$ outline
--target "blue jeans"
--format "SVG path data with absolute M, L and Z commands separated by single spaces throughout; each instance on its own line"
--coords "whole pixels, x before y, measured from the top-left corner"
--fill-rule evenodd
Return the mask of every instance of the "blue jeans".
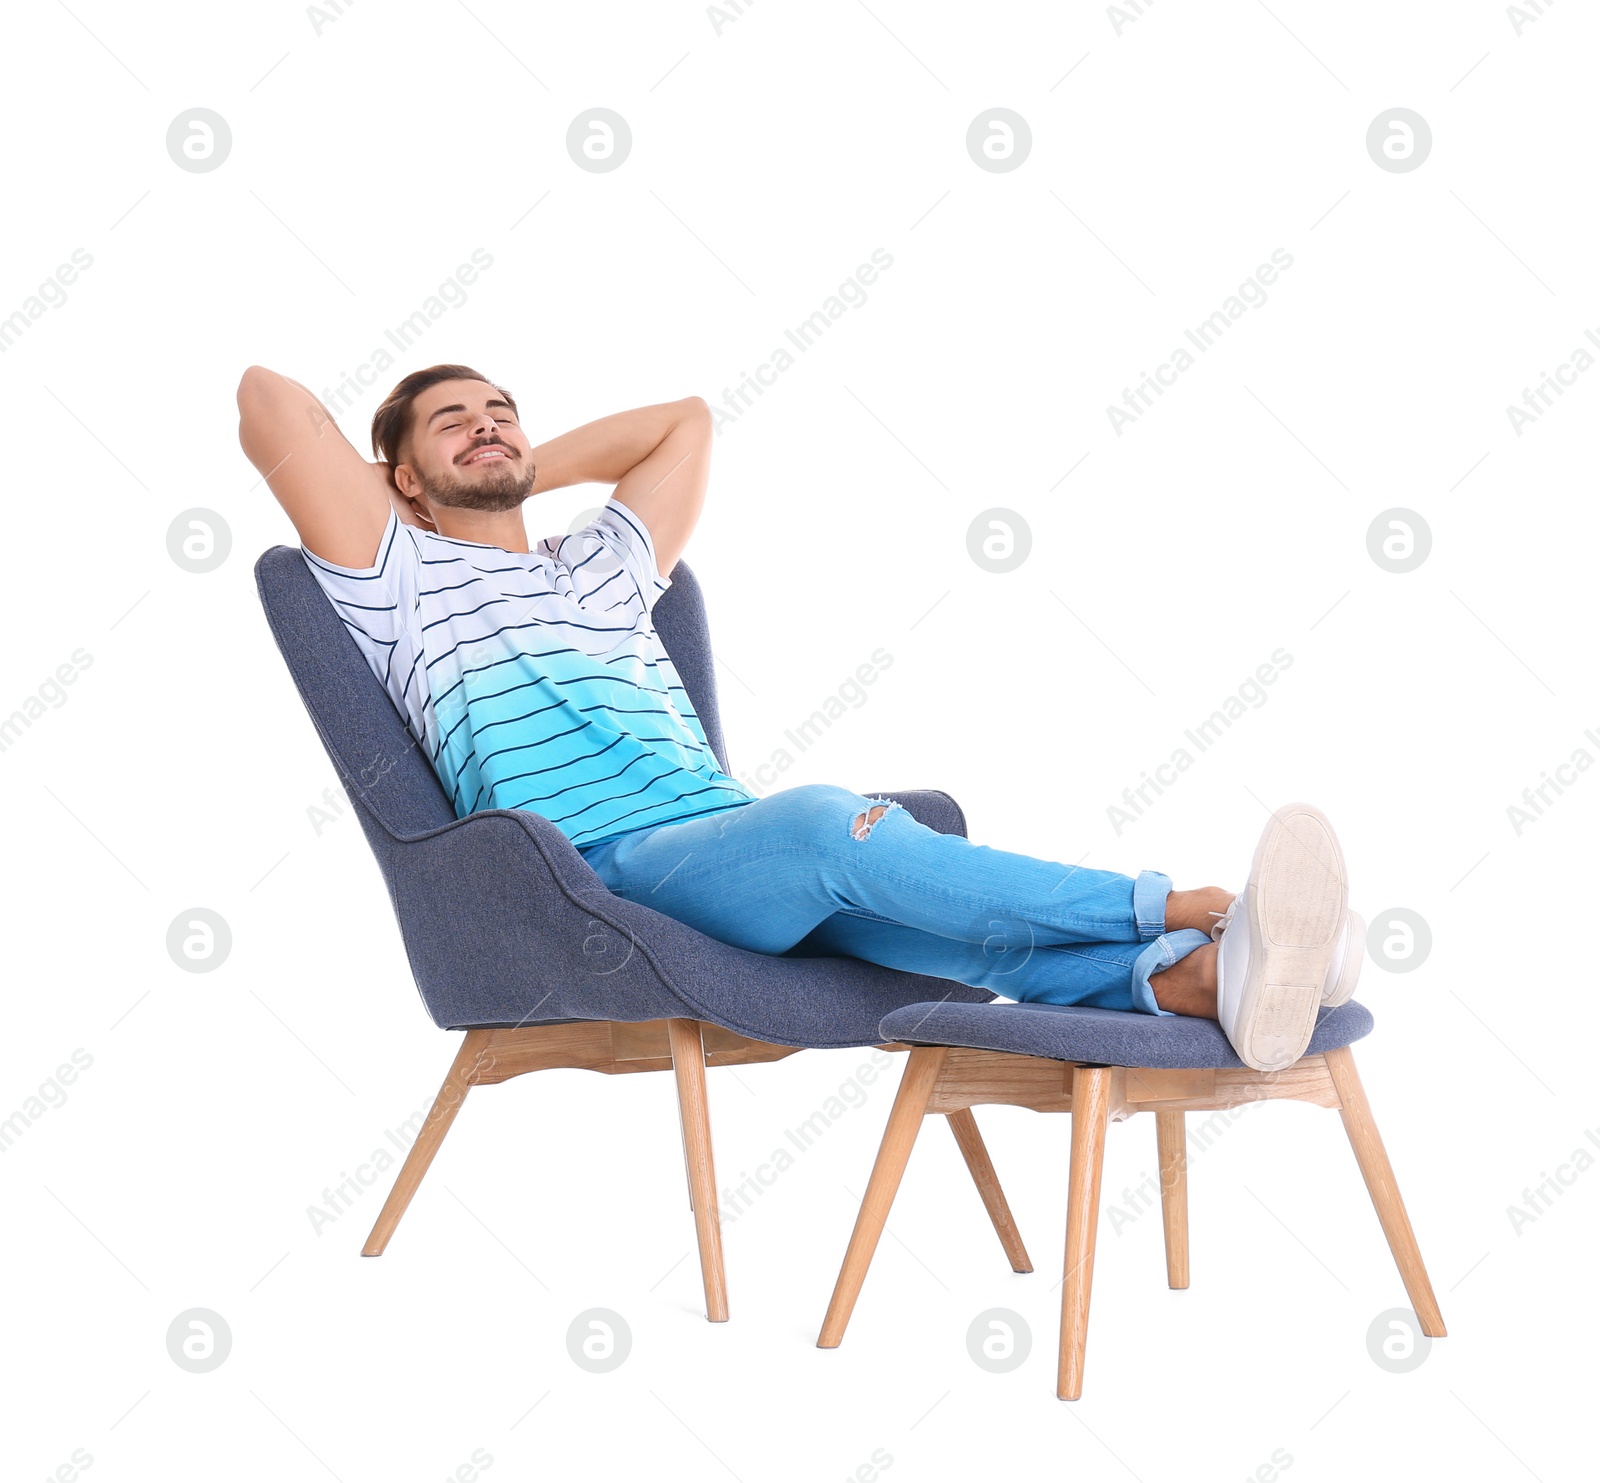
M 612 893 L 651 907 L 727 944 L 777 956 L 849 956 L 986 989 L 1010 999 L 1160 1013 L 1148 979 L 1210 940 L 1199 930 L 1163 931 L 1170 877 L 1150 870 L 1133 877 L 998 850 L 930 829 L 892 801 L 876 823 L 855 823 L 885 801 L 825 783 L 789 788 L 714 815 L 648 827 L 580 851 Z

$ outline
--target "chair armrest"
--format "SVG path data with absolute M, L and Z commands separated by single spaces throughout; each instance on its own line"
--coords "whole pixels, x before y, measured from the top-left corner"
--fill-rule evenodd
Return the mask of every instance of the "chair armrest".
M 537 814 L 491 809 L 388 845 L 386 875 L 417 985 L 433 1022 L 445 1029 L 577 1019 L 634 1021 L 682 1016 L 708 1021 L 759 1040 L 817 1048 L 875 1043 L 882 1014 L 910 1000 L 953 998 L 978 1002 L 993 997 L 986 991 L 920 975 L 894 972 L 864 960 L 762 954 L 723 943 L 680 921 L 612 893 L 555 825 Z
M 649 929 L 626 923 L 612 908 L 621 904 L 557 827 L 542 816 L 515 810 L 486 810 L 390 844 L 388 870 L 393 904 L 419 991 L 434 1021 L 445 1028 L 475 1023 L 587 1019 L 642 1020 L 692 1012 L 668 990 L 643 948 Z

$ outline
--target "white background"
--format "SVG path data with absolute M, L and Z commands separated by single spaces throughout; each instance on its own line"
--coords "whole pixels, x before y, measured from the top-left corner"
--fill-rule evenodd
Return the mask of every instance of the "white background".
M 0 756 L 9 839 L 0 1118 L 20 1109 L 79 1048 L 93 1064 L 4 1151 L 6 1478 L 43 1479 L 83 1448 L 91 1479 L 443 1480 L 483 1448 L 489 1476 L 736 1479 L 1239 1478 L 1573 1478 L 1591 1475 L 1596 1171 L 1585 1169 L 1535 1221 L 1507 1214 L 1598 1129 L 1589 935 L 1599 778 L 1589 770 L 1518 834 L 1506 810 L 1600 728 L 1591 656 L 1594 370 L 1518 435 L 1505 410 L 1600 328 L 1594 248 L 1594 16 L 1568 4 L 1518 24 L 1498 4 L 1154 6 L 1115 23 L 1099 5 L 758 4 L 719 23 L 690 5 L 357 4 L 318 23 L 296 4 L 72 3 L 9 12 L 3 319 L 80 247 L 94 262 L 0 357 L 10 513 L 0 714 L 20 708 L 78 648 L 93 662 Z M 1109 1209 L 1155 1168 L 1151 1119 L 1112 1128 L 1083 1400 L 1053 1398 L 1069 1119 L 996 1108 L 978 1114 L 1038 1271 L 1010 1275 L 947 1133 L 927 1127 L 842 1349 L 812 1347 L 894 1085 L 882 1081 L 727 1233 L 732 1322 L 705 1323 L 669 1077 L 547 1072 L 474 1094 L 384 1259 L 357 1256 L 383 1187 L 316 1234 L 306 1209 L 431 1098 L 456 1047 L 420 1007 L 374 862 L 349 814 L 316 830 L 308 813 L 334 780 L 259 613 L 251 563 L 294 533 L 237 448 L 234 386 L 252 362 L 325 389 L 354 369 L 478 247 L 494 265 L 341 423 L 357 446 L 386 386 L 416 365 L 465 360 L 513 388 L 536 441 L 618 409 L 700 393 L 716 406 L 879 247 L 894 264 L 764 396 L 721 428 L 705 515 L 687 557 L 707 590 L 732 767 L 747 776 L 881 645 L 894 664 L 781 782 L 949 789 L 984 844 L 1237 889 L 1269 805 L 1307 797 L 1340 828 L 1357 910 L 1420 912 L 1434 945 L 1415 972 L 1364 971 L 1378 1030 L 1356 1051 L 1451 1332 L 1407 1375 L 1369 1358 L 1368 1325 L 1406 1300 L 1334 1113 L 1286 1103 L 1248 1112 L 1193 1164 L 1193 1288 L 1165 1288 L 1158 1216 L 1113 1224 Z M 767 1158 L 871 1053 L 834 1051 L 710 1077 L 721 1182 Z M 1106 810 L 1280 646 L 1294 659 L 1268 696 L 1120 835 Z M 1105 412 L 1280 247 L 1293 268 L 1120 437 Z M 594 1376 L 568 1359 L 567 1324 L 593 1306 L 625 1316 L 634 1348 L 619 1370 Z M 198 905 L 226 918 L 234 946 L 214 973 L 182 973 L 165 951 L 169 922 Z M 599 105 L 629 121 L 633 152 L 613 173 L 585 173 L 566 152 L 568 124 Z M 195 1306 L 223 1315 L 234 1341 L 221 1368 L 195 1376 L 167 1357 L 167 1325 Z M 1024 1316 L 1033 1350 L 1019 1370 L 991 1375 L 967 1357 L 968 1323 L 995 1306 Z M 166 154 L 168 124 L 195 106 L 222 114 L 234 140 L 220 169 L 190 174 Z M 1422 114 L 1434 141 L 1421 169 L 1392 174 L 1367 154 L 1368 124 L 1395 106 Z M 1003 106 L 1029 122 L 1033 150 L 1015 171 L 980 170 L 964 147 L 974 117 Z M 1434 547 L 1414 572 L 1388 573 L 1367 554 L 1373 517 L 1399 506 L 1425 518 Z M 193 506 L 224 517 L 233 553 L 203 576 L 168 557 L 167 527 Z M 996 575 L 967 554 L 973 518 L 999 506 L 1032 531 L 1029 559 Z M 562 529 L 608 492 L 590 485 L 528 507 L 534 537 Z

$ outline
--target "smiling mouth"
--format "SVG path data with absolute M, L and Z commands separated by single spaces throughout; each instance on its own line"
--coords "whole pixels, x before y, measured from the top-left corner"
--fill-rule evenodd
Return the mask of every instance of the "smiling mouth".
M 490 444 L 476 450 L 462 461 L 464 467 L 499 459 L 509 459 L 513 456 L 511 450 L 507 446 L 500 444 Z

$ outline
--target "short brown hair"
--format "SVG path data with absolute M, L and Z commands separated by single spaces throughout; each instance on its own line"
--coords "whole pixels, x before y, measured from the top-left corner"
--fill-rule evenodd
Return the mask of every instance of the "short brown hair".
M 456 364 L 441 364 L 410 373 L 397 384 L 374 414 L 371 433 L 373 452 L 380 461 L 395 464 L 410 430 L 412 403 L 419 394 L 440 382 L 456 379 L 474 380 L 495 386 L 493 381 L 467 366 Z M 496 385 L 497 392 L 517 413 L 516 403 L 509 391 Z

